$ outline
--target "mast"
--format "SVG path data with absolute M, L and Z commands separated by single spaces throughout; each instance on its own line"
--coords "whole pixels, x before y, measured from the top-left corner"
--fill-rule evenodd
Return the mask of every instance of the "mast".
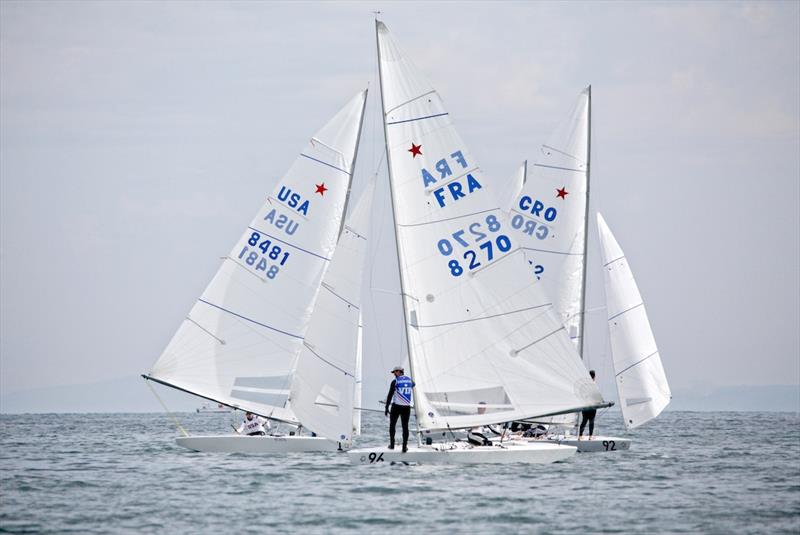
M 389 154 L 388 139 L 388 134 L 384 104 L 384 91 L 382 79 L 382 75 L 380 41 L 378 30 L 380 22 L 377 18 L 376 14 L 375 22 L 377 55 L 379 82 L 381 101 L 380 107 L 384 133 L 384 138 L 387 163 L 387 170 L 389 177 L 389 186 L 392 211 L 392 221 L 396 247 L 398 271 L 400 287 L 401 300 L 403 307 L 403 328 L 409 352 L 409 372 L 413 380 L 413 360 L 411 357 L 411 343 L 408 332 L 408 320 L 409 316 L 405 300 L 406 296 L 402 270 L 400 263 L 400 248 L 399 237 L 397 231 L 395 197 L 394 186 L 392 178 L 392 170 L 393 164 Z M 418 404 L 416 401 L 416 390 L 414 387 L 413 404 L 417 426 L 419 426 Z M 419 438 L 419 429 L 417 429 L 417 434 Z
M 348 210 L 348 206 L 352 188 L 352 183 L 355 171 L 358 153 L 360 148 L 360 142 L 364 120 L 364 115 L 368 94 L 368 87 L 364 91 L 364 96 L 361 113 L 361 118 L 359 125 L 353 157 L 348 185 L 343 208 L 341 221 L 337 236 L 337 242 L 346 222 Z
M 583 266 L 580 308 L 581 319 L 579 333 L 579 346 L 578 351 L 582 360 L 586 361 L 584 353 L 584 338 L 586 318 L 586 305 L 585 301 L 586 297 L 588 254 L 588 237 L 590 190 L 590 166 L 591 144 L 591 84 L 586 89 L 588 98 L 587 111 L 588 120 L 587 123 L 587 141 L 586 164 L 586 183 L 585 202 L 584 225 Z

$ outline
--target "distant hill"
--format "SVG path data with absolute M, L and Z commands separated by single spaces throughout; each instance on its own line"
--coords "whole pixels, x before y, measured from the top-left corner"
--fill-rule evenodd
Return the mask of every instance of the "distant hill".
M 0 413 L 56 413 L 79 412 L 163 412 L 163 408 L 140 376 L 131 376 L 102 382 L 27 390 L 0 396 Z M 683 389 L 673 391 L 673 398 L 667 410 L 680 411 L 779 411 L 800 412 L 800 385 L 770 385 L 766 386 L 744 386 Z M 193 411 L 203 403 L 201 399 L 151 383 L 172 412 Z

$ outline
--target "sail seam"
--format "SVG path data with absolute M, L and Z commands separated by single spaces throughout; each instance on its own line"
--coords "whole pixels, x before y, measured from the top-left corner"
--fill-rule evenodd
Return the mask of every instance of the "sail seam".
M 360 234 L 351 227 L 345 224 L 344 229 L 347 230 L 357 237 L 366 241 L 367 237 Z
M 584 170 L 564 167 L 558 166 L 554 166 L 542 164 L 534 163 L 533 165 L 536 167 L 548 168 L 553 169 L 562 170 L 580 173 L 585 173 L 586 171 Z
M 640 303 L 631 307 L 608 318 L 608 322 L 630 311 L 639 307 L 643 306 L 643 302 L 640 302 Z
M 624 254 L 623 256 L 619 257 L 604 264 L 603 267 L 607 267 L 609 265 L 625 258 Z
M 616 374 L 615 377 L 617 377 L 628 370 L 640 364 L 644 361 L 658 354 L 658 351 L 656 351 L 651 354 L 645 357 Z
M 387 111 L 385 113 L 386 116 L 396 110 L 415 101 L 425 97 L 431 94 L 435 94 L 436 90 L 432 89 L 427 92 L 412 98 L 406 101 L 401 103 Z M 382 90 L 382 85 L 381 88 Z M 385 123 L 388 124 L 390 123 Z
M 409 119 L 397 121 L 389 122 L 385 123 L 388 125 L 394 125 L 422 120 L 439 117 L 449 115 L 449 112 L 442 113 L 426 116 Z
M 355 379 L 354 375 L 339 367 L 327 360 L 314 351 L 309 344 L 304 342 L 304 346 L 314 355 L 319 359 L 335 369 L 340 371 L 345 374 Z
M 195 325 L 203 331 L 218 341 L 221 345 L 225 345 L 225 341 L 214 335 L 214 334 L 194 320 L 191 317 L 187 316 L 186 319 L 187 320 Z
M 500 209 L 498 208 L 492 208 L 485 210 L 476 212 L 448 218 L 425 222 L 420 223 L 406 224 L 397 224 L 398 227 L 413 227 L 439 223 L 454 220 L 463 218 L 470 217 L 484 213 L 491 212 Z
M 551 306 L 551 303 L 549 303 L 534 306 L 493 315 L 452 322 L 428 325 L 415 325 L 415 327 L 426 328 L 430 328 L 461 324 L 500 317 L 536 309 L 544 307 Z
M 299 155 L 302 156 L 306 158 L 321 164 L 327 166 L 344 173 L 349 176 L 352 176 L 352 173 L 328 163 L 318 159 L 312 157 L 302 153 Z
M 240 318 L 252 323 L 297 339 L 303 339 L 303 336 L 298 335 L 290 333 L 262 323 L 217 305 L 199 298 L 198 301 Z
M 330 259 L 318 254 L 308 250 L 304 249 L 289 242 L 282 240 L 263 231 L 252 227 L 247 228 L 264 235 L 276 241 L 278 241 L 284 244 L 311 255 L 326 261 L 330 261 Z

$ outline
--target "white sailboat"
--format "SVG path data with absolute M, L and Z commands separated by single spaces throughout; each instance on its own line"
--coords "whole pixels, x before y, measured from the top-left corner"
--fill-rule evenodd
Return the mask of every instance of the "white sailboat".
M 376 21 L 382 106 L 406 336 L 408 341 L 410 372 L 415 383 L 414 401 L 417 423 L 426 443 L 410 447 L 408 452 L 375 447 L 349 451 L 350 460 L 357 465 L 391 462 L 456 463 L 547 463 L 573 456 L 576 448 L 545 441 L 537 443 L 516 442 L 493 446 L 471 446 L 464 442 L 433 442 L 451 431 L 519 419 L 546 416 L 606 405 L 586 370 L 546 295 L 530 275 L 527 263 L 491 190 L 495 186 L 483 173 L 455 129 L 438 93 L 404 56 L 382 22 Z
M 322 436 L 299 435 L 248 437 L 235 435 L 178 437 L 177 443 L 190 449 L 204 451 L 266 452 L 335 450 L 352 436 L 352 404 L 355 386 L 355 374 L 359 312 L 340 319 L 329 295 L 348 296 L 350 280 L 340 274 L 351 266 L 345 250 L 360 232 L 343 225 L 363 120 L 367 92 L 363 90 L 332 118 L 311 140 L 250 223 L 145 379 L 151 380 L 227 406 L 299 427 L 308 419 L 315 427 L 319 413 L 346 412 L 347 425 L 326 427 Z M 311 381 L 315 361 L 325 359 L 342 370 L 343 381 L 327 385 L 326 395 L 335 406 L 309 405 L 305 398 L 291 399 L 295 381 Z M 318 325 L 325 321 L 334 321 L 347 331 L 332 339 Z M 353 347 L 346 358 L 336 352 L 347 344 Z M 342 253 L 334 254 L 339 240 Z
M 562 320 L 583 359 L 585 360 L 584 330 L 585 326 L 588 228 L 591 142 L 591 87 L 587 87 L 579 96 L 572 113 L 546 144 L 542 145 L 540 154 L 529 175 L 527 162 L 521 167 L 522 179 L 515 175 L 510 182 L 512 189 L 517 187 L 517 193 L 510 196 L 508 204 L 512 225 L 521 241 L 533 273 L 554 299 Z M 581 452 L 626 450 L 630 448 L 630 438 L 596 435 L 590 440 L 579 440 L 567 430 L 549 437 L 560 442 L 577 446 Z M 570 428 L 576 426 L 578 422 L 575 416 L 552 419 L 556 426 Z M 636 332 L 619 329 L 618 338 L 639 336 Z M 623 351 L 612 344 L 612 352 Z
M 633 429 L 658 416 L 669 403 L 671 394 L 642 298 L 624 254 L 602 216 L 598 212 L 597 219 L 603 265 L 609 333 L 620 406 L 626 428 Z

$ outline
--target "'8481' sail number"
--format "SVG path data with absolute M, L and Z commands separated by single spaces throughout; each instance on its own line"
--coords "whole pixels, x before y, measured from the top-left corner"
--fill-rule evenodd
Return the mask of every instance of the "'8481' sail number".
M 256 271 L 264 271 L 267 278 L 274 279 L 280 271 L 280 266 L 284 266 L 290 256 L 289 251 L 284 251 L 280 245 L 273 245 L 271 239 L 257 232 L 253 232 L 250 237 L 247 243 L 240 252 L 238 258 Z

